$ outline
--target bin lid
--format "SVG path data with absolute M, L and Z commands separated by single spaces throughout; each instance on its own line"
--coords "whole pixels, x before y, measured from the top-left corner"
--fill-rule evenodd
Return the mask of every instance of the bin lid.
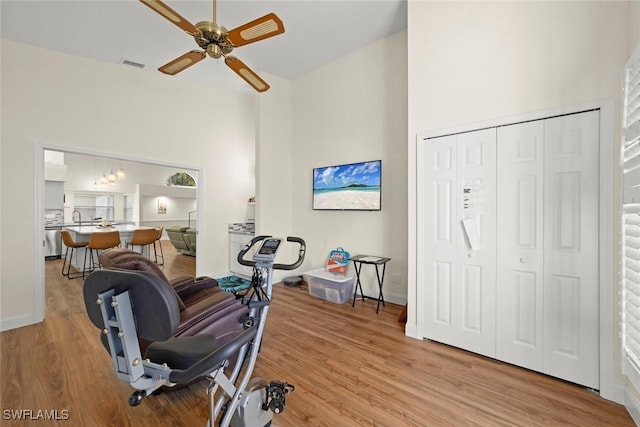
M 327 279 L 336 282 L 344 282 L 348 281 L 353 280 L 354 275 L 349 273 L 341 274 L 343 273 L 335 273 L 327 271 L 325 268 L 321 268 L 302 273 L 305 275 L 323 279 Z

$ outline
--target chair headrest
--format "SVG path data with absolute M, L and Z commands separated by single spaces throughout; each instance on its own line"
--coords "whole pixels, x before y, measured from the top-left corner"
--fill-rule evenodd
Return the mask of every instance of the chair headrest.
M 128 290 L 131 300 L 133 313 L 136 320 L 137 337 L 151 341 L 163 341 L 168 339 L 177 332 L 180 322 L 180 310 L 175 294 L 160 278 L 148 272 L 123 270 L 112 268 L 106 268 L 92 272 L 84 282 L 83 291 L 86 310 L 89 317 L 93 324 L 100 329 L 105 329 L 99 305 L 97 303 L 98 295 L 112 288 L 117 295 Z
M 171 284 L 163 272 L 153 261 L 137 252 L 122 248 L 115 248 L 102 251 L 98 256 L 103 267 L 109 267 L 130 270 L 146 271 L 155 275 L 162 279 L 172 291 L 177 299 L 180 311 L 184 310 L 185 306 L 183 301 L 173 288 Z
M 121 267 L 121 265 L 125 265 L 135 261 L 144 264 L 144 270 L 154 273 L 169 285 L 169 281 L 163 272 L 153 261 L 137 252 L 124 248 L 113 248 L 101 252 L 98 257 L 102 266 L 106 267 L 110 267 L 132 269 L 125 267 Z M 137 270 L 143 270 L 143 268 L 134 268 Z

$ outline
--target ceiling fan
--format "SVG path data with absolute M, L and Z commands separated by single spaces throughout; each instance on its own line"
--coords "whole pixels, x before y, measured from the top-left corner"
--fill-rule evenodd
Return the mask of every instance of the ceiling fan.
M 217 59 L 224 56 L 225 64 L 229 67 L 257 91 L 262 92 L 268 90 L 270 86 L 252 70 L 236 57 L 229 55 L 234 48 L 255 42 L 284 33 L 284 26 L 282 22 L 275 14 L 271 13 L 233 29 L 228 30 L 216 22 L 216 0 L 213 0 L 213 20 L 198 22 L 195 26 L 185 19 L 163 2 L 159 0 L 139 0 L 193 37 L 197 44 L 202 50 L 193 50 L 160 67 L 159 71 L 166 74 L 175 75 L 205 58 L 207 54 L 211 57 Z

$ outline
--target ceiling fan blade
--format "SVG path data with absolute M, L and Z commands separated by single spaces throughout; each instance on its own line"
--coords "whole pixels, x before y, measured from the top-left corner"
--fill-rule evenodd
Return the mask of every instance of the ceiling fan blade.
M 176 12 L 163 2 L 159 0 L 138 0 L 147 6 L 173 23 L 191 35 L 193 35 L 198 31 L 195 26 L 188 21 Z
M 227 36 L 227 40 L 236 47 L 244 45 L 268 38 L 285 32 L 283 22 L 273 13 L 269 13 L 269 14 L 229 31 Z
M 235 72 L 248 83 L 258 92 L 263 92 L 267 91 L 270 87 L 267 83 L 248 67 L 239 59 L 233 56 L 226 56 L 225 59 L 225 63 Z
M 189 52 L 158 68 L 160 72 L 170 75 L 174 75 L 182 71 L 200 61 L 206 57 L 206 52 L 202 51 L 194 50 Z

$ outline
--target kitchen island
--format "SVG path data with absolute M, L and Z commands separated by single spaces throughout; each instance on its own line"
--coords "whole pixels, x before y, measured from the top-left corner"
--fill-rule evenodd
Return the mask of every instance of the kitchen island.
M 154 227 L 148 227 L 131 224 L 117 224 L 107 227 L 103 227 L 95 225 L 84 225 L 64 226 L 62 230 L 67 230 L 70 234 L 73 240 L 77 242 L 88 242 L 92 234 L 99 233 L 118 231 L 120 235 L 120 247 L 126 247 L 127 243 L 130 241 L 134 231 L 138 229 L 148 229 Z M 84 267 L 84 263 L 86 248 L 75 248 L 73 259 L 70 260 L 71 265 L 78 271 L 82 271 Z M 143 254 L 148 256 L 148 248 L 145 246 Z M 67 251 L 63 244 L 63 254 Z

